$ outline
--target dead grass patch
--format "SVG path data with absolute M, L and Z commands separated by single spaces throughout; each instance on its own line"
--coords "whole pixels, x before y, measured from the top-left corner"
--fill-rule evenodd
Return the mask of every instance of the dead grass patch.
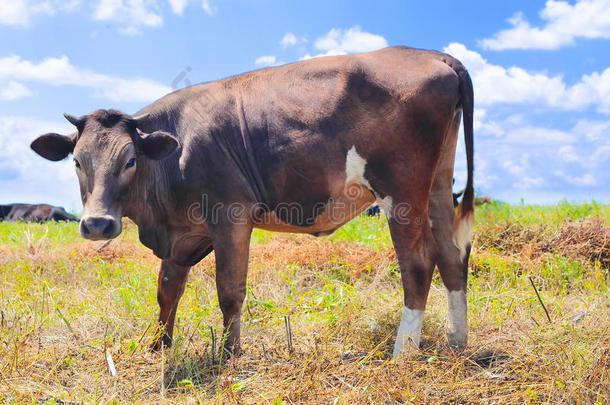
M 559 227 L 548 225 L 523 225 L 516 222 L 494 223 L 488 223 L 479 227 L 475 236 L 474 243 L 480 251 L 493 249 L 510 254 L 518 253 L 529 259 L 535 258 L 545 253 L 558 254 L 572 259 L 590 262 L 600 262 L 606 268 L 610 268 L 610 227 L 606 226 L 604 218 L 599 217 L 591 217 L 574 221 L 565 220 Z

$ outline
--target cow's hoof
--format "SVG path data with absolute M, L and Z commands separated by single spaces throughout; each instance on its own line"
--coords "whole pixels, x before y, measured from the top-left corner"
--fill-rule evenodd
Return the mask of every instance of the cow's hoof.
M 171 347 L 172 339 L 166 336 L 163 336 L 153 341 L 149 347 L 150 350 L 154 352 L 160 352 L 162 347 L 167 348 Z
M 222 357 L 223 361 L 231 358 L 235 358 L 239 357 L 244 353 L 240 346 L 228 347 L 230 346 L 224 346 L 222 350 Z
M 415 347 L 411 345 L 409 345 L 405 347 L 397 350 L 396 347 L 393 351 L 392 356 L 393 359 L 397 359 L 402 357 L 407 358 L 412 358 L 419 353 L 419 348 Z
M 467 335 L 466 335 L 462 333 L 456 333 L 448 332 L 447 335 L 447 340 L 450 347 L 455 350 L 462 351 L 467 345 Z

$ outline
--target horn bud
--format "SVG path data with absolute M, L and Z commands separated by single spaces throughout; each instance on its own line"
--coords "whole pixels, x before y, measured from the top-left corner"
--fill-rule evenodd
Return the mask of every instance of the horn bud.
M 81 125 L 83 121 L 82 118 L 78 118 L 72 115 L 65 113 L 64 112 L 64 117 L 72 124 L 78 128 L 80 128 Z

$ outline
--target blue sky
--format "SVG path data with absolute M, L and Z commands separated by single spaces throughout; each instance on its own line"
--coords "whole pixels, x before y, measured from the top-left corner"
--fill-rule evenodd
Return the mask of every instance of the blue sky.
M 78 116 L 102 108 L 116 108 L 131 114 L 176 87 L 222 78 L 268 65 L 286 63 L 315 56 L 361 52 L 395 44 L 443 50 L 460 59 L 470 71 L 475 85 L 475 186 L 479 192 L 508 202 L 551 203 L 561 200 L 610 202 L 610 0 L 489 2 L 419 1 L 313 1 L 301 2 L 258 0 L 0 0 L 0 202 L 48 202 L 79 211 L 81 206 L 76 178 L 70 158 L 60 163 L 47 162 L 30 151 L 28 145 L 37 135 L 51 131 L 69 133 L 73 130 L 61 115 L 64 111 Z M 460 142 L 456 167 L 456 189 L 464 182 L 464 150 Z

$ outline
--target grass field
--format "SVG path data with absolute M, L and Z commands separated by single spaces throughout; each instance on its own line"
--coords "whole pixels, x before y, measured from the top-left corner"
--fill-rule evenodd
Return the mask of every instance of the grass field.
M 163 403 L 393 403 L 610 403 L 610 206 L 597 204 L 540 206 L 494 204 L 478 207 L 468 291 L 470 336 L 467 350 L 454 354 L 445 344 L 446 294 L 437 273 L 433 282 L 424 323 L 421 351 L 413 356 L 392 361 L 390 354 L 403 303 L 399 274 L 385 219 L 359 217 L 329 237 L 321 238 L 256 231 L 252 240 L 248 294 L 244 310 L 242 342 L 246 354 L 226 361 L 216 353 L 212 362 L 212 331 L 221 334 L 221 316 L 215 291 L 213 254 L 194 267 L 179 307 L 174 346 L 159 354 L 146 349 L 156 335 L 156 279 L 159 261 L 137 241 L 136 226 L 128 224 L 120 237 L 100 251 L 101 242 L 87 242 L 79 237 L 76 224 L 40 224 L 0 223 L 0 402 L 51 403 Z M 294 351 L 287 350 L 284 316 L 290 315 Z M 529 279 L 533 280 L 548 311 L 550 323 Z M 110 375 L 106 352 L 113 358 L 117 376 Z

